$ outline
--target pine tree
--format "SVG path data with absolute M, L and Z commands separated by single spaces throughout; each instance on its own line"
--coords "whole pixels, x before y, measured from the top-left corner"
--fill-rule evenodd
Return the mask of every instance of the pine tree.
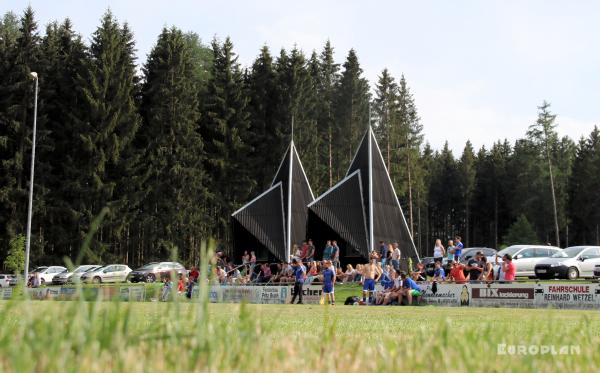
M 27 198 L 29 181 L 34 96 L 34 85 L 30 76 L 31 71 L 39 72 L 40 86 L 44 87 L 44 79 L 40 70 L 40 39 L 32 8 L 28 7 L 20 19 L 18 29 L 15 29 L 15 19 L 10 14 L 4 17 L 1 30 L 2 34 L 0 64 L 0 200 L 0 237 L 4 237 L 2 248 L 6 247 L 9 240 L 24 231 L 27 212 Z M 34 190 L 34 215 L 39 215 L 41 210 L 40 201 L 43 201 L 43 190 L 36 179 Z M 32 252 L 34 257 L 43 245 L 36 234 L 36 229 L 32 229 Z M 40 116 L 38 122 L 42 132 L 44 117 Z
M 81 171 L 77 166 L 81 148 L 77 147 L 80 119 L 85 115 L 79 106 L 84 97 L 78 88 L 78 78 L 84 73 L 87 62 L 86 49 L 80 37 L 72 29 L 71 22 L 67 19 L 61 24 L 54 22 L 48 25 L 42 44 L 43 74 L 46 86 L 40 92 L 40 97 L 43 102 L 43 114 L 45 118 L 45 128 L 48 133 L 45 143 L 39 150 L 39 159 L 47 160 L 47 168 L 40 172 L 40 180 L 48 191 L 44 201 L 45 213 L 41 222 L 40 235 L 43 231 L 46 238 L 48 251 L 56 256 L 74 256 L 80 243 L 77 228 L 78 223 L 77 202 L 72 198 L 79 192 L 73 187 Z
M 465 245 L 469 246 L 470 241 L 471 223 L 471 210 L 473 195 L 476 183 L 475 156 L 471 142 L 467 141 L 462 154 L 458 167 L 458 173 L 459 177 L 458 182 L 461 194 L 462 200 L 461 206 L 464 206 L 464 230 L 463 237 Z
M 277 79 L 273 64 L 273 60 L 268 47 L 264 45 L 261 49 L 260 54 L 253 64 L 247 80 L 247 86 L 249 99 L 248 108 L 250 115 L 250 128 L 252 151 L 250 158 L 252 162 L 252 172 L 257 183 L 256 187 L 257 191 L 263 191 L 271 182 L 279 161 L 274 154 L 284 146 L 283 129 L 279 127 L 280 123 L 276 118 L 278 97 L 277 92 Z
M 127 25 L 120 26 L 112 14 L 108 11 L 103 17 L 100 25 L 93 35 L 90 47 L 90 61 L 85 73 L 78 82 L 85 100 L 81 105 L 87 115 L 78 122 L 82 152 L 79 160 L 80 174 L 75 187 L 78 191 L 75 199 L 81 201 L 79 206 L 80 236 L 83 237 L 87 232 L 93 219 L 107 205 L 110 209 L 110 214 L 97 233 L 92 246 L 100 257 L 104 252 L 109 258 L 122 259 L 126 254 L 121 247 L 113 245 L 111 252 L 107 252 L 108 245 L 121 239 L 137 208 L 132 192 L 138 189 L 135 178 L 131 178 L 139 160 L 132 143 L 141 122 L 136 99 L 139 95 L 139 79 L 136 74 L 135 51 L 133 36 Z
M 197 95 L 198 83 L 193 51 L 184 34 L 176 28 L 164 28 L 159 36 L 157 44 L 152 50 L 144 67 L 145 80 L 142 90 L 142 109 L 145 127 L 139 138 L 145 149 L 145 160 L 149 175 L 146 185 L 148 196 L 144 201 L 143 216 L 146 245 L 160 249 L 146 254 L 147 259 L 158 259 L 170 254 L 166 249 L 177 246 L 185 259 L 194 263 L 198 258 L 198 250 L 201 239 L 209 233 L 208 220 L 206 214 L 207 193 L 205 187 L 202 140 L 197 127 L 200 116 L 200 109 Z
M 506 234 L 503 238 L 503 244 L 507 246 L 526 243 L 529 244 L 535 244 L 539 243 L 536 233 L 532 226 L 527 219 L 522 213 L 513 224 L 509 228 Z
M 422 181 L 417 178 L 421 175 L 419 162 L 420 148 L 423 141 L 422 127 L 413 96 L 406 82 L 404 75 L 402 75 L 399 85 L 398 94 L 398 102 L 395 115 L 397 119 L 399 127 L 397 131 L 391 131 L 392 142 L 393 146 L 398 148 L 398 159 L 397 170 L 392 166 L 390 170 L 391 176 L 399 175 L 401 182 L 396 181 L 397 186 L 397 190 L 406 191 L 408 208 L 408 221 L 411 234 L 414 234 L 413 207 L 414 209 L 413 192 L 416 186 L 420 186 Z
M 553 211 L 556 246 L 560 246 L 560 233 L 558 217 L 558 211 L 553 170 L 553 163 L 551 157 L 550 149 L 557 140 L 557 136 L 555 130 L 556 125 L 555 123 L 556 115 L 554 115 L 549 111 L 550 105 L 545 100 L 539 108 L 538 106 L 538 118 L 535 124 L 531 125 L 527 134 L 529 139 L 530 139 L 539 147 L 547 162 L 550 188 L 551 192 Z
M 320 63 L 318 85 L 318 94 L 319 98 L 318 103 L 318 116 L 319 114 L 318 124 L 319 138 L 326 139 L 325 148 L 325 152 L 321 151 L 321 164 L 326 166 L 327 172 L 325 176 L 327 181 L 324 185 L 330 188 L 333 186 L 333 157 L 334 130 L 335 126 L 334 117 L 334 103 L 337 84 L 340 78 L 339 73 L 339 64 L 335 63 L 334 58 L 334 50 L 328 39 L 319 57 Z
M 572 235 L 575 242 L 600 245 L 600 210 L 596 207 L 600 205 L 600 196 L 597 192 L 600 188 L 600 130 L 596 125 L 589 136 L 580 140 L 577 146 L 576 155 L 573 163 L 572 172 L 569 179 L 569 216 L 574 228 Z
M 393 77 L 389 73 L 387 68 L 382 71 L 375 88 L 375 96 L 372 113 L 375 121 L 375 133 L 382 148 L 383 154 L 388 170 L 392 170 L 391 164 L 392 162 L 392 154 L 396 152 L 392 144 L 398 145 L 399 125 L 396 116 L 398 109 L 398 88 Z
M 335 150 L 334 165 L 333 169 L 336 170 L 336 181 L 340 179 L 344 174 L 352 159 L 357 146 L 369 123 L 369 111 L 370 95 L 368 82 L 363 76 L 363 72 L 361 68 L 355 51 L 351 49 L 343 65 L 343 69 L 340 80 L 338 84 L 335 103 L 335 123 L 337 124 L 334 133 L 334 142 L 333 146 Z
M 205 105 L 206 112 L 202 121 L 201 130 L 204 140 L 207 158 L 205 163 L 208 174 L 210 190 L 213 192 L 211 215 L 216 224 L 214 232 L 217 238 L 228 240 L 229 236 L 229 221 L 231 213 L 242 204 L 246 202 L 251 191 L 254 187 L 254 181 L 249 169 L 246 165 L 246 157 L 252 150 L 249 144 L 249 117 L 242 73 L 233 50 L 233 44 L 228 37 L 221 46 L 217 40 L 213 40 L 212 45 L 214 62 Z

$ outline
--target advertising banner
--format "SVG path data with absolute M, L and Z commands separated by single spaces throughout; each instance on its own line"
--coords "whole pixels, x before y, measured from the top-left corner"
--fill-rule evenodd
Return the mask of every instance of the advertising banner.
M 255 299 L 256 303 L 267 304 L 283 304 L 291 302 L 291 289 L 287 286 L 263 286 L 258 293 L 259 297 Z
M 470 284 L 471 290 L 471 294 L 470 305 L 474 306 L 493 307 L 534 307 L 534 284 Z
M 321 297 L 323 294 L 321 285 L 309 285 L 303 287 L 303 303 L 310 304 L 319 304 Z M 291 296 L 292 298 L 294 294 L 293 290 L 293 286 L 289 287 Z M 296 297 L 296 301 L 298 301 L 298 297 Z M 291 297 L 290 300 L 291 302 Z
M 600 286 L 596 284 L 537 284 L 535 288 L 535 303 L 536 307 L 574 308 L 583 309 L 597 308 L 600 304 Z
M 145 300 L 145 286 L 132 286 L 128 287 L 120 287 L 120 299 L 124 301 L 136 301 L 141 302 Z
M 13 289 L 9 287 L 7 288 L 0 288 L 0 299 L 6 300 L 11 298 L 12 297 Z
M 419 287 L 421 288 L 423 296 L 422 297 L 422 301 L 427 304 L 441 305 L 446 306 L 469 306 L 470 292 L 467 284 L 438 284 L 434 287 L 432 283 L 419 283 Z

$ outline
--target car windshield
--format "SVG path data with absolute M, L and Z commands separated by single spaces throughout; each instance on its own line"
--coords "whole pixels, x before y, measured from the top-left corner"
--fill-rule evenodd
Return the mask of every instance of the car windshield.
M 514 256 L 518 251 L 523 249 L 524 248 L 520 247 L 510 246 L 512 247 L 508 247 L 502 250 L 497 253 L 498 256 L 502 257 L 507 254 L 509 254 L 512 256 Z
M 579 253 L 585 249 L 585 247 L 572 247 L 559 251 L 553 255 L 552 254 L 552 258 L 572 258 L 576 257 Z
M 152 263 L 148 264 L 137 269 L 140 270 L 150 270 L 154 269 L 158 267 L 160 263 Z
M 90 267 L 82 266 L 80 267 L 79 267 L 73 272 L 76 273 L 82 273 L 86 272 L 91 269 Z

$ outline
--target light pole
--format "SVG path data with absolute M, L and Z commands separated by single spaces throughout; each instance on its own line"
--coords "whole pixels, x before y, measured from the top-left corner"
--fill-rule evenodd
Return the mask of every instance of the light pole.
M 33 128 L 32 143 L 31 166 L 30 175 L 29 196 L 28 211 L 27 228 L 26 249 L 25 256 L 24 285 L 27 286 L 29 271 L 29 263 L 31 240 L 31 229 L 33 196 L 34 176 L 35 155 L 37 122 L 37 110 L 38 88 L 38 76 L 36 72 L 31 72 L 30 75 L 35 81 L 34 115 Z

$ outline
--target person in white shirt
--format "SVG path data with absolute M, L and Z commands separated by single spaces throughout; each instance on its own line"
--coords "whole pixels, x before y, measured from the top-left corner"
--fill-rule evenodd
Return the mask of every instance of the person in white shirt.
M 441 264 L 445 255 L 445 250 L 442 244 L 440 239 L 436 239 L 434 248 L 433 252 L 434 262 L 438 262 L 438 260 Z
M 399 270 L 401 253 L 397 243 L 394 243 L 392 246 L 390 243 L 391 249 L 391 260 L 394 270 Z

